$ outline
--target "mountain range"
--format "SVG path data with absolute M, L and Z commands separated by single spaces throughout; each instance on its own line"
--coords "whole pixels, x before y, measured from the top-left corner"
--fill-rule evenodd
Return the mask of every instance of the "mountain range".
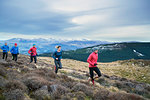
M 15 38 L 11 38 L 13 39 L 5 40 L 1 40 L 0 42 L 0 46 L 4 45 L 4 44 L 6 41 L 11 48 L 14 44 L 14 43 L 18 43 L 18 45 L 20 49 L 20 53 L 23 54 L 28 54 L 28 51 L 30 47 L 32 47 L 33 44 L 36 44 L 38 54 L 47 53 L 47 52 L 51 52 L 55 51 L 55 46 L 57 45 L 61 45 L 63 50 L 67 51 L 68 50 L 75 50 L 81 48 L 83 48 L 96 45 L 101 44 L 107 44 L 110 42 L 104 41 L 97 41 L 82 39 L 84 40 L 57 40 L 52 38 L 48 39 L 39 38 L 37 39 L 31 39 Z
M 75 50 L 65 51 L 63 53 L 63 58 L 75 59 L 76 60 L 82 61 L 86 61 L 90 53 L 92 53 L 95 48 L 97 48 L 99 51 L 99 57 L 98 61 L 101 62 L 111 62 L 120 60 L 137 59 L 150 59 L 150 43 L 146 42 L 145 43 L 143 42 L 132 42 L 128 43 L 118 43 L 106 44 L 102 44 L 94 46 L 83 48 Z M 50 54 L 43 54 L 40 56 L 47 56 L 47 55 L 49 56 Z

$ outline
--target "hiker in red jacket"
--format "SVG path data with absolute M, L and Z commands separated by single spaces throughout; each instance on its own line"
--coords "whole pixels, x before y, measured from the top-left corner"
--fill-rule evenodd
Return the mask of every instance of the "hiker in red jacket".
M 33 44 L 33 47 L 29 49 L 28 53 L 31 55 L 30 58 L 31 59 L 30 62 L 31 64 L 33 62 L 33 58 L 35 63 L 37 62 L 37 57 L 36 59 L 37 54 L 36 50 L 38 49 L 35 47 L 35 44 Z
M 87 61 L 89 64 L 89 68 L 90 76 L 88 80 L 90 82 L 91 80 L 94 86 L 94 79 L 99 78 L 101 75 L 101 73 L 98 67 L 97 67 L 98 53 L 98 49 L 95 49 L 93 53 L 90 54 L 87 60 Z M 97 74 L 94 78 L 94 72 L 93 72 L 94 70 Z

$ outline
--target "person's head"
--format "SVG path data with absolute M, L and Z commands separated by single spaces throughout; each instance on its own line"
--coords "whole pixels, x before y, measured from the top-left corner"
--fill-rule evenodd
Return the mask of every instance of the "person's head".
M 37 45 L 33 44 L 33 48 L 34 47 Z
M 13 44 L 16 46 L 14 47 L 17 47 L 17 43 Z
M 7 45 L 7 43 L 4 44 Z
M 56 46 L 57 50 L 60 51 L 61 50 L 61 46 Z
M 94 52 L 97 53 L 98 53 L 98 49 L 94 49 Z

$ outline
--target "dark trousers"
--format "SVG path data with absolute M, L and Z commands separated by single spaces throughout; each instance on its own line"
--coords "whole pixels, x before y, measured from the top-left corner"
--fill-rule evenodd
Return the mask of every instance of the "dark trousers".
M 11 59 L 17 61 L 18 57 L 18 54 L 12 54 L 12 56 L 13 58 Z
M 92 71 L 95 71 L 98 75 L 100 78 L 101 74 L 101 73 L 98 67 L 89 67 L 90 76 L 92 80 L 94 80 L 93 76 L 94 78 L 94 72 Z
M 3 59 L 7 60 L 8 54 L 7 52 L 3 52 Z
M 35 64 L 37 61 L 37 57 L 35 56 L 30 56 L 30 63 L 32 63 L 33 61 L 34 58 L 34 62 Z
M 62 64 L 61 61 L 57 60 L 54 61 L 55 65 L 55 73 L 56 73 L 59 71 L 57 70 L 62 68 Z

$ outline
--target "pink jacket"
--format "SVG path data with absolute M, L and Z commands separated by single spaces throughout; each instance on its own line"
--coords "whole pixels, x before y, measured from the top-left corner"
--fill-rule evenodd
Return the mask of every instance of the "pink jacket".
M 38 48 L 35 47 L 31 47 L 33 48 L 29 48 L 31 49 L 27 52 L 30 54 L 32 55 L 30 56 L 36 56 L 37 54 L 36 49 Z
M 90 54 L 87 60 L 88 64 L 89 62 L 89 67 L 97 67 L 93 65 L 96 64 L 97 64 L 98 56 L 99 55 L 94 52 Z

